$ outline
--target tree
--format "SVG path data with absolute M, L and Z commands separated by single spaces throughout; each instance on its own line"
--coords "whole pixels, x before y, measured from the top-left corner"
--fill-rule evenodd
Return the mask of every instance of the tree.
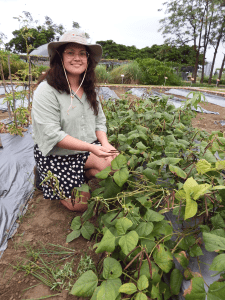
M 215 38 L 211 40 L 211 46 L 212 44 L 215 50 L 214 51 L 214 52 L 212 64 L 208 83 L 211 84 L 211 83 L 213 72 L 214 67 L 217 53 L 218 51 L 219 46 L 221 42 L 225 42 L 225 11 L 221 10 L 217 13 L 219 14 L 218 22 L 218 26 L 219 27 L 215 28 Z
M 54 23 L 50 17 L 45 16 L 44 24 L 38 26 L 38 21 L 33 19 L 32 15 L 29 12 L 23 11 L 23 16 L 16 17 L 15 19 L 18 19 L 20 25 L 20 29 L 15 30 L 12 32 L 14 37 L 6 44 L 6 49 L 14 52 L 15 53 L 26 53 L 27 51 L 26 38 L 29 45 L 29 52 L 35 48 L 55 40 L 59 40 L 59 38 L 65 31 L 64 25 L 60 24 L 58 25 Z M 79 23 L 73 21 L 72 26 L 74 28 L 80 28 Z M 86 33 L 87 39 L 90 36 Z
M 223 59 L 221 66 L 219 74 L 218 79 L 221 80 L 222 74 L 224 70 L 225 60 L 225 53 Z M 219 82 L 218 83 L 219 85 Z
M 5 43 L 2 41 L 8 37 L 4 34 L 5 33 L 0 32 L 0 46 Z
M 165 41 L 167 43 L 173 45 L 179 45 L 192 44 L 196 53 L 195 58 L 195 68 L 193 73 L 194 81 L 196 81 L 197 72 L 198 68 L 200 55 L 203 49 L 204 60 L 203 58 L 203 66 L 205 63 L 205 56 L 209 41 L 213 39 L 213 33 L 215 36 L 215 32 L 211 29 L 217 27 L 218 23 L 218 11 L 220 10 L 221 0 L 172 0 L 163 4 L 167 6 L 166 13 L 170 15 L 159 21 L 162 25 L 159 31 L 162 31 L 164 37 L 169 36 Z

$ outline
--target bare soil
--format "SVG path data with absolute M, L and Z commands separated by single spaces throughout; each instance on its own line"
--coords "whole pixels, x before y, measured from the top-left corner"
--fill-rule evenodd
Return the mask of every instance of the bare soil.
M 66 242 L 66 236 L 71 232 L 70 227 L 71 222 L 75 216 L 78 216 L 82 214 L 69 211 L 57 201 L 53 201 L 45 200 L 39 190 L 36 190 L 32 198 L 29 202 L 27 213 L 18 221 L 20 223 L 17 231 L 13 237 L 8 241 L 8 246 L 0 261 L 0 300 L 41 299 L 64 300 L 74 300 L 83 299 L 70 295 L 67 290 L 57 291 L 51 291 L 50 288 L 42 284 L 34 277 L 30 274 L 26 274 L 21 271 L 16 272 L 13 268 L 21 257 L 26 257 L 26 252 L 25 245 L 30 245 L 31 247 L 38 248 L 40 242 L 46 245 L 49 243 L 65 246 L 75 250 L 74 259 L 74 271 L 75 273 L 81 257 L 86 253 L 92 257 L 96 265 L 98 265 L 100 257 L 91 249 L 95 241 L 87 241 L 82 236 L 68 244 Z M 193 126 L 206 131 L 211 132 L 217 130 L 224 132 L 225 128 L 218 122 L 225 119 L 225 108 L 220 107 L 208 103 L 201 106 L 207 110 L 219 112 L 221 115 L 214 115 L 210 114 L 198 113 L 196 118 L 192 122 Z M 120 88 L 114 91 L 119 95 L 124 94 L 125 90 Z M 7 118 L 7 113 L 0 112 L 0 120 Z M 90 182 L 92 190 L 97 186 L 97 182 L 94 180 Z M 137 97 L 129 95 L 130 100 Z M 45 297 L 50 296 L 49 299 Z

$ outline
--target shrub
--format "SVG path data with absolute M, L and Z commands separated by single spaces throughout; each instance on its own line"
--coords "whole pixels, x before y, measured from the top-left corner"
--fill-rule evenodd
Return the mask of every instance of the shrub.
M 180 85 L 181 83 L 181 79 L 175 72 L 172 68 L 167 66 L 164 62 L 161 62 L 155 59 L 152 59 L 148 58 L 146 59 L 137 59 L 137 62 L 141 70 L 141 78 L 140 83 L 150 85 L 148 84 L 159 85 L 163 85 L 165 82 L 165 77 L 167 77 L 166 81 L 166 85 Z
M 122 82 L 121 75 L 122 74 L 124 75 L 123 79 L 123 83 L 128 84 L 136 83 L 137 85 L 140 81 L 141 73 L 141 71 L 137 62 L 135 61 L 132 62 L 127 64 L 120 65 L 120 66 L 115 68 L 110 72 L 111 78 L 110 83 L 120 83 Z
M 10 51 L 0 50 L 0 60 L 3 66 L 3 71 L 5 79 L 6 80 L 7 80 L 9 76 L 8 63 L 8 56 L 10 53 L 10 60 L 11 74 L 15 74 L 20 70 L 25 70 L 26 66 L 26 63 L 21 60 L 20 59 L 18 55 L 8 52 Z M 2 80 L 2 76 L 0 71 L 0 77 Z
M 208 83 L 209 80 L 209 76 L 205 76 L 203 80 L 203 83 Z M 211 84 L 216 84 L 217 82 L 217 78 L 212 78 L 211 80 Z M 223 79 L 221 79 L 219 83 L 221 86 L 221 84 L 225 84 L 225 80 Z
M 96 78 L 98 83 L 108 83 L 110 80 L 110 72 L 107 72 L 106 67 L 105 65 L 97 65 L 95 70 Z

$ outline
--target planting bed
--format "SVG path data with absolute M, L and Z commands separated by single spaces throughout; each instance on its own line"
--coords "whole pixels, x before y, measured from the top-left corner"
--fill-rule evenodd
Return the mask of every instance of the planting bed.
M 21 224 L 13 238 L 9 240 L 8 247 L 0 260 L 0 269 L 3 276 L 0 275 L 0 299 L 5 300 L 30 299 L 48 299 L 46 297 L 52 295 L 49 299 L 57 300 L 73 300 L 84 299 L 80 297 L 69 295 L 65 289 L 58 291 L 52 291 L 31 275 L 31 270 L 26 269 L 27 274 L 19 266 L 18 262 L 23 258 L 27 258 L 27 252 L 34 259 L 35 254 L 42 247 L 40 243 L 44 244 L 46 248 L 51 248 L 48 243 L 63 246 L 65 251 L 70 251 L 64 248 L 69 248 L 73 250 L 74 265 L 73 270 L 75 273 L 82 255 L 82 257 L 90 255 L 97 266 L 99 262 L 104 254 L 97 254 L 91 249 L 96 241 L 88 241 L 82 237 L 76 239 L 69 243 L 66 243 L 66 237 L 71 232 L 70 227 L 73 217 L 82 215 L 67 210 L 57 201 L 50 201 L 43 199 L 41 191 L 36 190 L 32 198 L 29 202 L 28 210 L 25 215 L 17 221 Z M 225 131 L 224 127 L 219 122 L 221 116 L 225 116 L 225 108 L 220 108 L 219 115 L 211 115 L 199 113 L 192 121 L 194 127 L 211 132 L 217 130 Z M 218 106 L 211 104 L 199 104 L 207 110 L 218 111 Z M 90 181 L 92 191 L 99 187 L 98 179 Z M 117 88 L 115 91 L 119 96 L 124 93 L 124 89 Z M 132 100 L 136 99 L 136 96 L 128 95 L 128 99 Z M 53 259 L 57 259 L 56 253 L 53 258 L 47 257 L 46 261 Z M 42 262 L 38 260 L 35 262 L 40 265 Z M 76 273 L 72 283 L 74 283 L 77 275 Z M 91 222 L 95 223 L 95 218 L 92 218 Z

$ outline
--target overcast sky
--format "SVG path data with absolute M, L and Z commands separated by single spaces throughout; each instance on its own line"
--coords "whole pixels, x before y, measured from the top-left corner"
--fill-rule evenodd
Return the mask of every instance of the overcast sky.
M 0 0 L 1 17 L 0 18 L 0 31 L 7 35 L 6 42 L 13 38 L 12 31 L 19 28 L 19 21 L 12 18 L 21 15 L 23 11 L 27 11 L 31 13 L 32 17 L 40 22 L 41 26 L 44 22 L 44 17 L 49 16 L 56 25 L 62 24 L 68 30 L 72 29 L 72 21 L 78 22 L 82 28 L 91 36 L 91 42 L 111 40 L 119 44 L 123 44 L 129 46 L 134 45 L 138 48 L 150 47 L 154 44 L 162 45 L 164 41 L 161 34 L 158 30 L 160 26 L 159 21 L 165 16 L 163 11 L 158 12 L 158 9 L 163 8 L 162 4 L 166 0 L 138 0 L 134 1 L 122 0 L 105 1 L 101 0 L 67 0 L 63 1 L 51 0 Z M 225 44 L 224 48 L 220 47 L 216 61 L 216 67 L 219 68 L 222 62 L 223 52 L 225 53 Z M 212 61 L 213 49 L 210 49 L 207 55 L 207 61 Z

